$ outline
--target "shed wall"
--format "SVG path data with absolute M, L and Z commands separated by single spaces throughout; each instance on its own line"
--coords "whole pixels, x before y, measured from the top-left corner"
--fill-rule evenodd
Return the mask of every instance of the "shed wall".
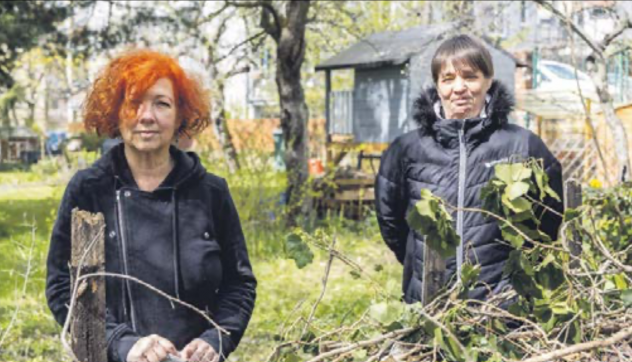
M 354 115 L 353 119 L 354 141 L 359 142 L 385 143 L 391 141 L 407 129 L 407 117 L 409 106 L 409 83 L 405 65 L 367 69 L 355 69 L 355 85 L 353 101 Z

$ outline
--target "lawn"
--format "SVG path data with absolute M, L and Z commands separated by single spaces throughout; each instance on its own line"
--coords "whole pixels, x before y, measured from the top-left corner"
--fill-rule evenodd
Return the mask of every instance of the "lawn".
M 47 308 L 44 295 L 45 277 L 45 263 L 48 247 L 48 239 L 64 187 L 31 182 L 37 178 L 21 174 L 19 182 L 0 184 L 0 327 L 0 361 L 32 362 L 65 360 L 58 337 L 60 331 Z M 272 352 L 284 334 L 297 332 L 295 321 L 308 316 L 322 289 L 322 282 L 328 260 L 328 254 L 316 249 L 314 262 L 302 269 L 298 269 L 293 261 L 285 257 L 283 244 L 287 231 L 280 226 L 279 192 L 283 185 L 283 178 L 277 174 L 250 172 L 239 175 L 226 175 L 245 230 L 254 270 L 259 282 L 256 306 L 250 325 L 237 351 L 230 357 L 229 361 L 262 361 Z M 379 291 L 397 293 L 401 276 L 400 266 L 381 241 L 374 215 L 365 220 L 357 222 L 334 217 L 316 222 L 308 232 L 313 234 L 317 228 L 322 235 L 336 236 L 336 247 L 362 268 L 372 281 L 365 277 L 359 278 L 352 268 L 337 259 L 333 261 L 324 296 L 316 308 L 314 329 L 328 330 L 343 324 L 351 323 L 366 310 L 371 301 L 380 297 Z M 27 272 L 26 292 L 22 293 Z

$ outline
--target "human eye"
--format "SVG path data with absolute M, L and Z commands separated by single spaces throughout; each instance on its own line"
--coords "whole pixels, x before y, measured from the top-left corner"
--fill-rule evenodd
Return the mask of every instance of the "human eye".
M 171 104 L 168 102 L 162 100 L 158 100 L 156 103 L 158 106 L 166 108 L 171 108 Z

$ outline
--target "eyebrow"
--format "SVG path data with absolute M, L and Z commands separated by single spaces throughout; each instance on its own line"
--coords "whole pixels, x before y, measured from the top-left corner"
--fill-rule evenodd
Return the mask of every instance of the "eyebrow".
M 165 98 L 169 100 L 169 101 L 173 103 L 174 101 L 171 97 L 165 94 L 159 93 L 151 94 L 151 93 L 147 95 L 154 98 Z

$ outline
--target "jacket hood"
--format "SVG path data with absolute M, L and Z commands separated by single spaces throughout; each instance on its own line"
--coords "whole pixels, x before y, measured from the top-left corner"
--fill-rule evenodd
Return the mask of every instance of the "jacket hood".
M 497 80 L 493 80 L 492 84 L 488 92 L 489 102 L 485 105 L 487 116 L 484 120 L 477 119 L 482 122 L 482 128 L 498 128 L 508 122 L 508 116 L 512 111 L 515 104 L 514 97 L 504 85 Z M 413 111 L 413 118 L 422 131 L 432 134 L 437 133 L 437 124 L 440 119 L 438 118 L 433 105 L 440 100 L 437 89 L 434 85 L 425 89 L 414 102 Z
M 181 187 L 187 183 L 204 177 L 206 170 L 200 161 L 199 157 L 193 152 L 184 152 L 171 145 L 169 151 L 175 162 L 175 166 L 159 187 L 159 189 L 173 189 Z M 111 174 L 124 186 L 137 186 L 132 175 L 124 153 L 124 144 L 120 143 L 111 149 L 94 164 L 95 167 L 101 170 L 106 174 Z

